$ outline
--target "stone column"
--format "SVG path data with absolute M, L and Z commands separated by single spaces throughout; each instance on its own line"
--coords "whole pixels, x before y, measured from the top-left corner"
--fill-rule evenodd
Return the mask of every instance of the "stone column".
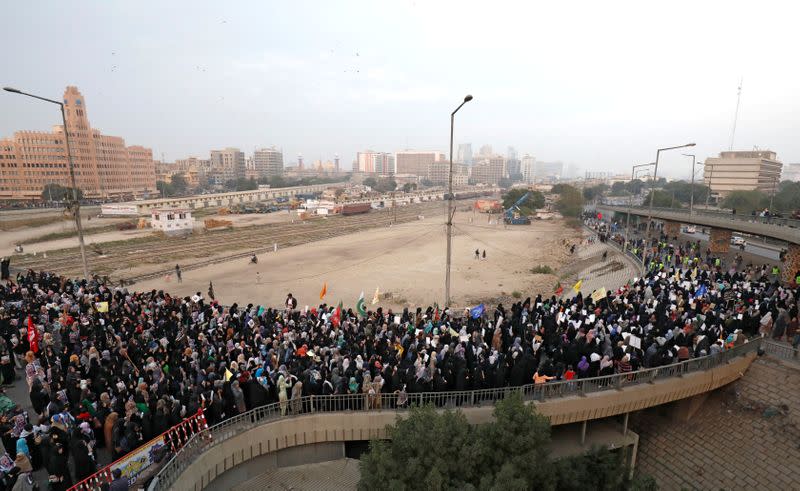
M 732 234 L 730 230 L 711 228 L 710 230 L 709 243 L 709 247 L 712 253 L 716 254 L 729 253 L 731 237 Z
M 681 224 L 679 222 L 669 221 L 664 221 L 664 228 L 663 230 L 665 235 L 669 238 L 675 238 L 679 237 Z
M 789 244 L 785 258 L 782 267 L 782 280 L 786 282 L 791 282 L 800 268 L 800 245 L 796 244 Z

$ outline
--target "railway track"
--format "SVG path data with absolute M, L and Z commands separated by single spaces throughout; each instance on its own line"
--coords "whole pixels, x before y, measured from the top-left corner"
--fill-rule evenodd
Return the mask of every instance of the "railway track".
M 116 242 L 111 242 L 88 248 L 90 271 L 94 274 L 109 276 L 112 280 L 124 277 L 126 282 L 139 281 L 165 275 L 174 270 L 172 263 L 179 263 L 184 271 L 247 257 L 272 250 L 275 243 L 284 248 L 349 234 L 386 225 L 392 221 L 403 223 L 415 220 L 419 214 L 430 215 L 443 210 L 443 201 L 416 204 L 397 209 L 396 213 L 390 209 L 378 210 L 364 215 L 340 216 L 291 224 L 278 223 L 207 232 L 185 238 L 152 236 Z M 68 276 L 79 275 L 82 269 L 79 248 L 71 248 L 47 252 L 46 259 L 43 254 L 19 256 L 14 262 L 17 269 L 47 270 Z M 145 264 L 162 265 L 170 263 L 170 267 L 162 267 L 128 276 L 122 271 L 132 266 L 140 266 Z M 232 253 L 210 258 L 226 251 Z M 95 252 L 96 248 L 102 249 L 102 255 Z

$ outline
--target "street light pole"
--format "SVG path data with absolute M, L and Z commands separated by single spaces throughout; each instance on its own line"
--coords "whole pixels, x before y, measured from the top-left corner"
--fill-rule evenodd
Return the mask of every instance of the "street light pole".
M 27 93 L 11 87 L 4 87 L 5 91 L 22 95 L 59 105 L 61 111 L 65 140 L 72 192 L 73 201 L 72 206 L 74 212 L 77 231 L 82 262 L 84 277 L 88 282 L 89 279 L 89 273 L 86 256 L 83 232 L 80 213 L 80 206 L 72 156 L 68 129 L 65 114 L 64 104 L 62 102 Z
M 472 95 L 466 95 L 462 103 L 451 113 L 451 124 L 449 157 L 448 193 L 447 198 L 447 215 L 446 242 L 447 246 L 446 251 L 445 305 L 445 308 L 449 307 L 451 302 L 450 291 L 451 262 L 452 244 L 453 195 L 453 148 L 454 126 L 454 116 L 462 106 L 473 99 Z
M 623 254 L 627 251 L 628 241 L 629 228 L 633 196 L 632 192 L 629 197 L 629 201 L 626 220 L 625 234 L 624 239 L 623 250 Z M 636 173 L 639 168 L 645 167 L 653 165 L 653 163 L 646 164 L 632 165 L 631 182 L 636 178 Z
M 708 212 L 710 196 L 712 191 L 711 186 L 713 175 L 713 171 L 714 165 L 712 164 L 710 165 L 704 162 L 704 176 L 706 169 L 710 171 L 708 179 L 708 189 L 706 195 L 706 205 L 705 203 L 706 212 Z
M 654 171 L 651 180 L 650 203 L 649 202 L 648 219 L 646 233 L 646 239 L 645 246 L 649 248 L 652 217 L 652 213 L 654 197 L 654 188 L 657 177 L 658 164 L 659 162 L 661 152 L 670 150 L 695 146 L 695 143 L 683 144 L 685 145 L 661 148 L 657 150 L 657 157 L 654 166 Z M 644 274 L 644 257 L 643 255 L 642 272 L 642 277 Z
M 691 178 L 690 197 L 690 216 L 694 215 L 693 214 L 694 196 L 695 171 L 696 157 L 694 154 L 683 154 L 683 156 L 692 157 L 692 174 Z

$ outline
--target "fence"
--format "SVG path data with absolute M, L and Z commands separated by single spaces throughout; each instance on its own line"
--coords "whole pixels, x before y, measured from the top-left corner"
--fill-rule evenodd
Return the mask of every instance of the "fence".
M 201 455 L 216 445 L 254 427 L 286 417 L 317 412 L 349 412 L 379 410 L 404 410 L 413 405 L 431 404 L 435 407 L 451 409 L 491 405 L 513 393 L 520 393 L 525 401 L 543 401 L 568 396 L 585 396 L 592 393 L 608 390 L 617 390 L 634 385 L 652 383 L 658 380 L 706 370 L 728 363 L 732 359 L 757 351 L 763 345 L 763 340 L 759 338 L 752 341 L 720 353 L 660 367 L 599 377 L 483 390 L 420 393 L 366 394 L 348 394 L 325 396 L 308 396 L 279 403 L 273 403 L 253 409 L 224 421 L 194 435 L 167 463 L 159 472 L 148 489 L 152 491 L 169 490 L 187 467 Z
M 158 461 L 157 454 L 162 447 L 166 446 L 174 452 L 178 452 L 197 432 L 209 429 L 201 409 L 195 414 L 187 418 L 180 423 L 136 449 L 71 487 L 68 491 L 89 491 L 101 489 L 104 484 L 109 484 L 113 480 L 112 473 L 113 469 L 119 469 L 122 476 L 128 479 L 130 485 L 134 484 L 139 476 L 145 469 Z
M 792 346 L 774 341 L 764 338 L 762 341 L 762 348 L 766 354 L 773 356 L 780 359 L 797 362 L 800 362 L 800 349 L 792 347 Z

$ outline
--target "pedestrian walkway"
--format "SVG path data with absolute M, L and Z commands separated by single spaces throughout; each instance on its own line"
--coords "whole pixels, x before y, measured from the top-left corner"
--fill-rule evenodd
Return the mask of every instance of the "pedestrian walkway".
M 341 459 L 327 462 L 274 469 L 230 489 L 233 491 L 288 490 L 326 491 L 331 490 L 356 490 L 360 479 L 359 461 L 354 459 Z M 214 489 L 213 481 L 208 489 Z
M 654 477 L 662 490 L 697 489 L 800 489 L 800 446 L 800 367 L 766 356 L 755 361 L 743 377 L 735 383 L 712 394 L 689 421 L 675 421 L 661 416 L 655 411 L 647 411 L 635 416 L 631 426 L 640 436 L 637 468 L 640 472 Z
M 582 268 L 571 280 L 570 289 L 566 284 L 564 294 L 569 296 L 575 294 L 571 288 L 578 280 L 582 280 L 580 291 L 585 295 L 590 295 L 593 291 L 605 287 L 609 292 L 618 289 L 639 275 L 639 270 L 631 259 L 622 255 L 618 249 L 606 243 L 596 242 L 591 244 L 577 246 L 575 255 L 577 261 L 583 261 L 594 259 L 589 266 Z M 607 258 L 603 262 L 602 255 L 607 251 Z

